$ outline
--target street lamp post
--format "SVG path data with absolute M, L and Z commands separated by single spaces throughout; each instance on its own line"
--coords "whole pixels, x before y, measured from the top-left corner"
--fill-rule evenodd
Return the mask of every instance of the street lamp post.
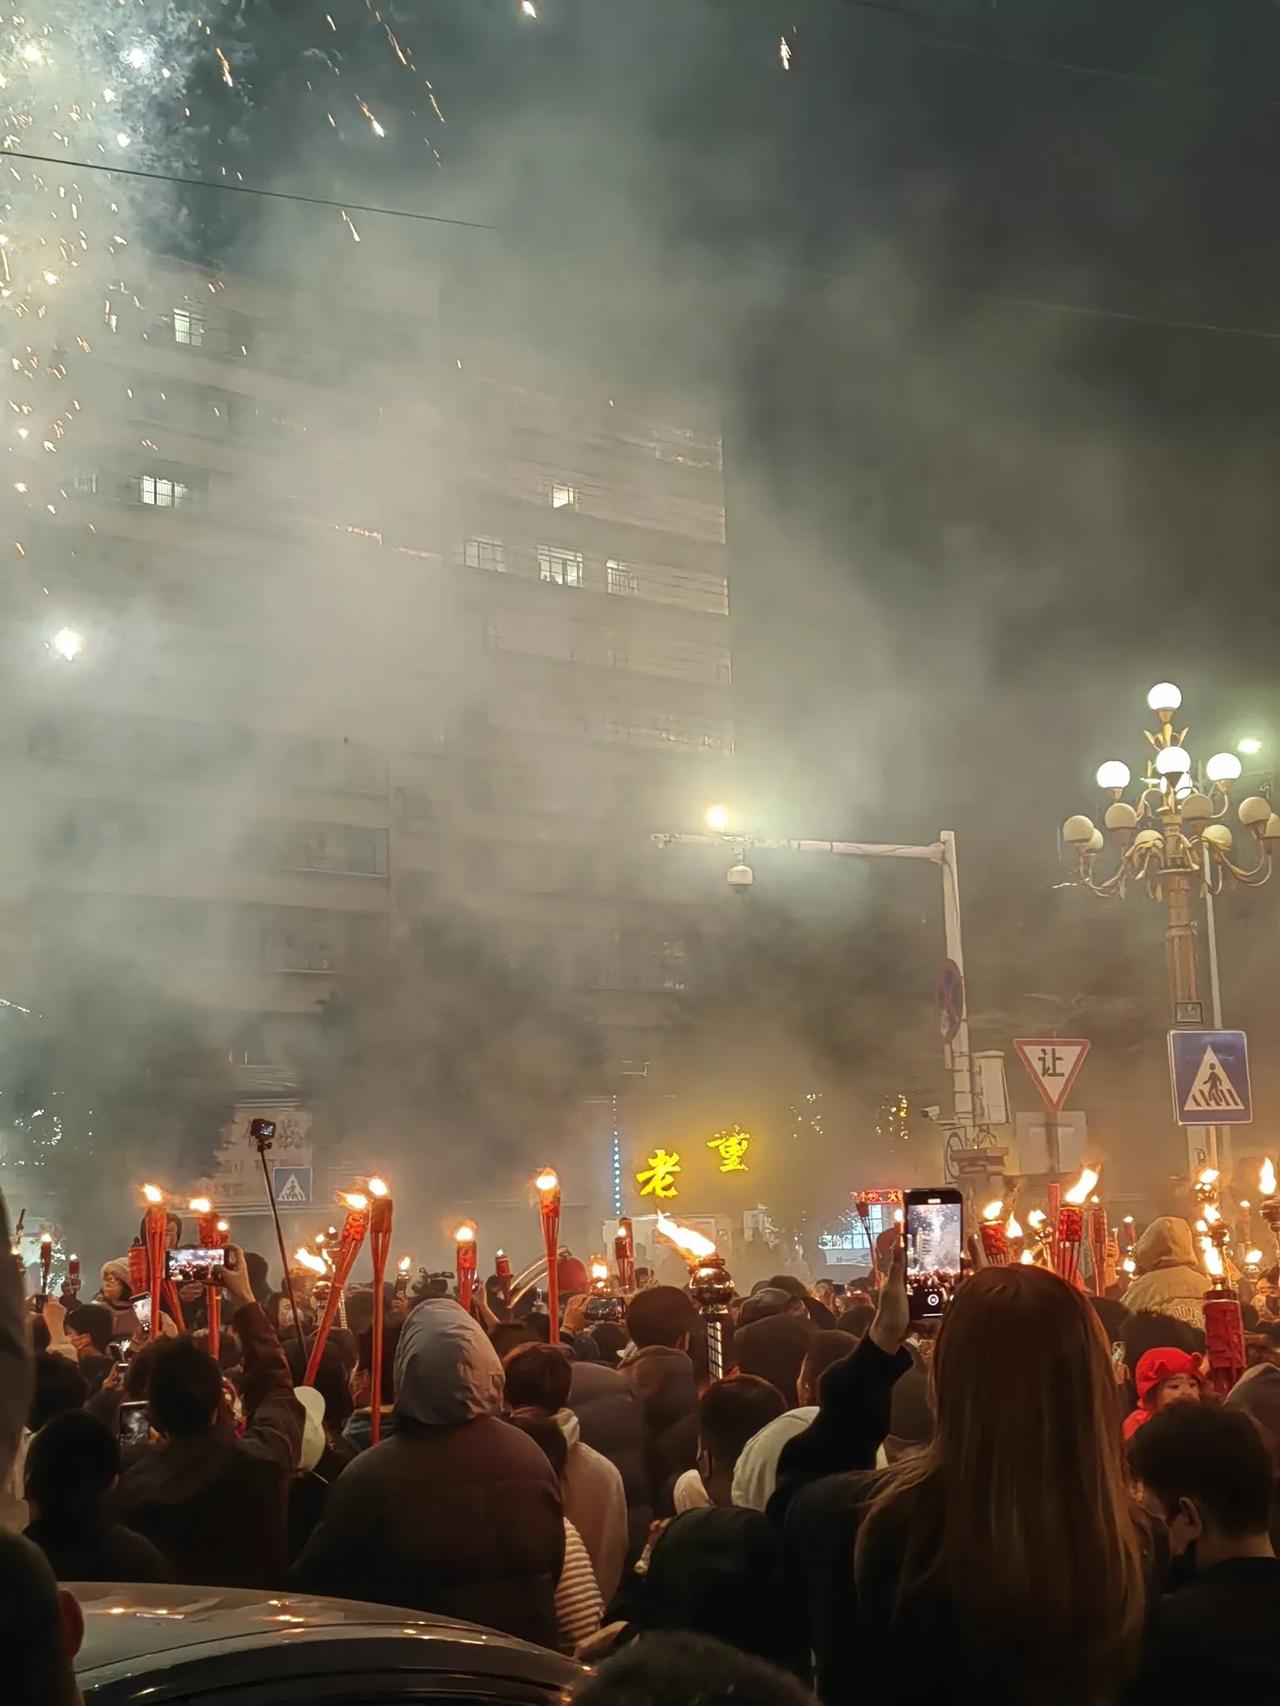
M 1233 834 L 1225 822 L 1232 784 L 1240 778 L 1243 766 L 1235 753 L 1219 752 L 1192 779 L 1192 758 L 1185 744 L 1188 728 L 1176 733 L 1172 722 L 1183 701 L 1180 689 L 1168 682 L 1153 687 L 1146 699 L 1160 726 L 1142 731 L 1153 752 L 1137 785 L 1136 806 L 1124 798 L 1132 779 L 1128 764 L 1108 759 L 1097 769 L 1097 785 L 1112 796 L 1102 821 L 1120 850 L 1117 867 L 1109 877 L 1098 878 L 1095 863 L 1107 840 L 1089 817 L 1079 813 L 1065 820 L 1062 840 L 1075 849 L 1081 880 L 1098 896 L 1125 898 L 1131 886 L 1140 884 L 1166 907 L 1166 965 L 1174 1023 L 1185 1022 L 1202 1011 L 1193 898 L 1203 894 L 1209 907 L 1225 885 L 1259 886 L 1270 878 L 1274 850 L 1280 839 L 1280 819 L 1267 799 L 1251 794 L 1238 807 L 1239 821 L 1258 841 L 1258 860 L 1247 868 L 1232 860 Z M 1219 1022 L 1216 956 L 1211 967 L 1215 1023 Z

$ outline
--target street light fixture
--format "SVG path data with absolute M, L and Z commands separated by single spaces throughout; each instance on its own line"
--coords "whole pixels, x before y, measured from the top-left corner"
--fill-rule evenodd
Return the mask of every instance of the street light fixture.
M 1256 756 L 1262 751 L 1263 742 L 1259 738 L 1251 736 L 1241 737 L 1237 744 L 1237 751 L 1246 756 Z
M 1238 809 L 1239 822 L 1254 833 L 1259 845 L 1257 861 L 1246 868 L 1231 859 L 1232 832 L 1223 821 L 1230 804 L 1230 788 L 1243 772 L 1240 760 L 1232 753 L 1218 752 L 1205 764 L 1203 789 L 1191 777 L 1192 759 L 1184 744 L 1188 730 L 1176 733 L 1171 722 L 1183 699 L 1178 687 L 1163 682 L 1150 690 L 1146 702 L 1159 718 L 1159 729 L 1143 731 L 1154 752 L 1138 785 L 1135 805 L 1123 798 L 1130 779 L 1128 767 L 1115 759 L 1100 766 L 1096 782 L 1114 796 L 1102 820 L 1119 848 L 1119 863 L 1113 874 L 1100 881 L 1095 875 L 1095 861 L 1106 839 L 1086 815 L 1068 817 L 1062 829 L 1063 840 L 1075 849 L 1082 881 L 1098 896 L 1124 896 L 1131 883 L 1141 882 L 1152 897 L 1167 904 L 1166 952 L 1172 1003 L 1199 1003 L 1196 933 L 1190 910 L 1193 891 L 1212 899 L 1226 885 L 1258 886 L 1270 878 L 1274 851 L 1280 843 L 1280 820 L 1265 797 L 1245 797 Z
M 50 643 L 53 651 L 66 662 L 73 662 L 84 650 L 84 636 L 78 631 L 69 627 L 63 627 L 53 635 Z
M 724 833 L 730 828 L 731 816 L 728 806 L 718 803 L 708 806 L 704 814 L 704 821 L 708 829 L 715 833 Z

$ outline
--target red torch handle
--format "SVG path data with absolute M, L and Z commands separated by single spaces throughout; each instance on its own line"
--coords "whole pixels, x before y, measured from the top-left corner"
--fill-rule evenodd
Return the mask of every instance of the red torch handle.
M 151 1311 L 149 1333 L 150 1339 L 155 1340 L 161 1335 L 161 1297 L 163 1281 L 164 1247 L 166 1217 L 163 1205 L 149 1205 L 146 1214 L 146 1245 L 148 1262 Z
M 993 1265 L 1009 1265 L 1009 1243 L 1004 1225 L 998 1222 L 982 1222 L 980 1229 L 983 1248 L 989 1263 Z
M 337 1311 L 339 1300 L 363 1242 L 367 1226 L 367 1215 L 354 1210 L 347 1217 L 334 1266 L 328 1296 L 304 1376 L 303 1384 L 312 1385 Z
M 374 1198 L 370 1213 L 370 1242 L 374 1280 L 372 1329 L 370 1414 L 371 1442 L 376 1445 L 381 1441 L 381 1424 L 385 1305 L 384 1286 L 385 1272 L 392 1236 L 392 1203 L 389 1197 Z
M 550 1343 L 560 1343 L 558 1252 L 559 1240 L 560 1196 L 558 1191 L 553 1195 L 546 1193 L 541 1204 L 541 1220 L 547 1263 L 547 1283 Z
M 1210 1382 L 1218 1393 L 1225 1395 L 1245 1371 L 1246 1362 L 1242 1316 L 1238 1299 L 1230 1294 L 1225 1295 L 1210 1291 L 1204 1301 L 1206 1347 Z

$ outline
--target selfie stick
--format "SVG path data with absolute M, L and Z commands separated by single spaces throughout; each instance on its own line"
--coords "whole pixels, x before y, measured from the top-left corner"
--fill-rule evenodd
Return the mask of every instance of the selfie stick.
M 275 1131 L 275 1121 L 255 1119 L 250 1123 L 250 1134 L 257 1147 L 262 1166 L 267 1199 L 273 1219 L 282 1266 L 283 1282 L 288 1298 L 299 1346 L 303 1345 L 304 1341 L 278 1208 L 275 1200 L 266 1152 L 272 1147 Z

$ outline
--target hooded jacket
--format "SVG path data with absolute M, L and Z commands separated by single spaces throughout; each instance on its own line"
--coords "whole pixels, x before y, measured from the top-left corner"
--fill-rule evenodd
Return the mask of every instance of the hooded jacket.
M 112 1336 L 116 1338 L 132 1338 L 137 1331 L 138 1321 L 129 1299 L 132 1291 L 131 1277 L 127 1258 L 118 1258 L 103 1264 L 101 1271 L 101 1283 L 96 1302 L 112 1310 Z M 109 1277 L 115 1277 L 123 1283 L 125 1290 L 125 1301 L 121 1303 L 108 1301 L 105 1294 L 105 1286 Z
M 1178 1375 L 1192 1375 L 1200 1384 L 1202 1359 L 1199 1353 L 1191 1353 L 1168 1347 L 1156 1347 L 1145 1352 L 1138 1361 L 1134 1376 L 1138 1397 L 1138 1406 L 1130 1412 L 1124 1423 L 1124 1438 L 1129 1440 L 1155 1412 L 1158 1389 L 1163 1382 Z
M 483 1330 L 453 1300 L 438 1297 L 419 1304 L 410 1313 L 398 1342 L 395 1369 L 396 1432 L 349 1464 L 330 1490 L 323 1517 L 291 1573 L 293 1585 L 305 1591 L 406 1607 L 481 1623 L 548 1647 L 558 1643 L 554 1591 L 563 1564 L 565 1535 L 560 1489 L 548 1460 L 532 1439 L 499 1418 L 504 1386 L 501 1365 Z
M 1161 1216 L 1149 1223 L 1133 1252 L 1138 1274 L 1125 1293 L 1121 1303 L 1131 1312 L 1150 1310 L 1167 1314 L 1204 1329 L 1203 1301 L 1209 1282 L 1198 1261 L 1189 1224 L 1181 1217 Z
M 670 1514 L 670 1503 L 665 1501 L 673 1478 L 696 1464 L 698 1391 L 692 1360 L 683 1350 L 660 1345 L 643 1347 L 621 1364 L 620 1371 L 631 1387 L 641 1407 L 646 1471 L 651 1504 L 657 1514 Z
M 579 1419 L 571 1408 L 563 1408 L 554 1415 L 568 1448 L 567 1464 L 563 1480 L 564 1513 L 584 1543 L 599 1590 L 606 1605 L 611 1600 L 621 1580 L 628 1547 L 628 1509 L 621 1475 L 613 1464 L 581 1440 Z

